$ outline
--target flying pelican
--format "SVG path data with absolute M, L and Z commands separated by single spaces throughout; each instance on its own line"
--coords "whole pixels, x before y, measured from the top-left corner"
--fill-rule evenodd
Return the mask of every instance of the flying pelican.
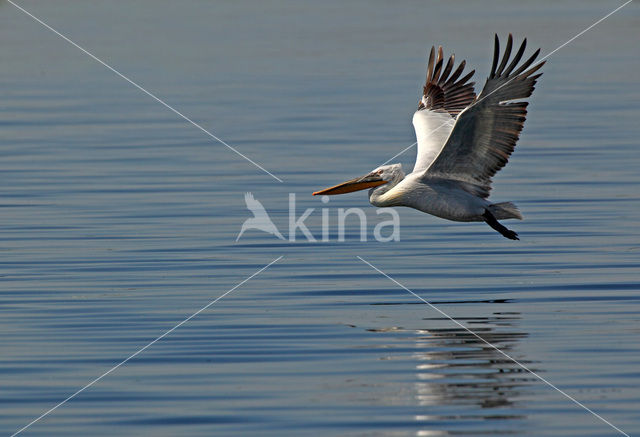
M 417 110 L 413 116 L 418 148 L 416 162 L 412 172 L 405 176 L 401 164 L 382 165 L 366 175 L 314 193 L 312 195 L 328 195 L 341 194 L 370 188 L 369 199 L 371 204 L 378 207 L 407 206 L 444 219 L 463 222 L 483 221 L 508 239 L 518 240 L 517 233 L 500 224 L 497 220 L 523 217 L 512 202 L 493 203 L 488 200 L 492 178 L 507 162 L 514 148 L 525 121 L 527 102 L 522 100 L 530 96 L 541 73 L 534 74 L 545 62 L 530 67 L 540 53 L 540 48 L 529 58 L 518 66 L 526 47 L 526 38 L 509 64 L 513 41 L 511 33 L 500 62 L 499 36 L 495 35 L 494 55 L 490 74 L 480 94 L 476 97 L 472 82 L 468 82 L 475 70 L 458 80 L 467 64 L 463 60 L 452 74 L 455 58 L 452 54 L 444 67 L 442 47 L 431 49 L 425 86 Z
M 262 204 L 258 200 L 253 197 L 252 193 L 245 193 L 245 201 L 247 208 L 251 211 L 254 216 L 244 221 L 240 232 L 237 237 L 236 242 L 238 241 L 246 229 L 257 229 L 274 235 L 283 241 L 285 239 L 270 218 Z

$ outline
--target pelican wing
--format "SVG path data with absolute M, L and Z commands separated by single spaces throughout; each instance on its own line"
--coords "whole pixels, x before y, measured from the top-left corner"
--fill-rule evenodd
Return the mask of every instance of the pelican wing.
M 491 186 L 491 179 L 507 162 L 514 149 L 526 117 L 528 102 L 520 101 L 532 95 L 537 78 L 542 74 L 533 74 L 545 64 L 541 62 L 530 68 L 540 52 L 540 48 L 529 58 L 518 66 L 526 46 L 526 38 L 507 67 L 514 39 L 510 33 L 505 51 L 499 66 L 500 55 L 498 36 L 495 36 L 494 56 L 490 75 L 482 91 L 473 104 L 461 112 L 450 135 L 440 153 L 425 173 L 426 176 L 440 176 L 468 183 L 474 193 L 484 198 L 488 197 Z
M 455 55 L 451 55 L 444 67 L 442 46 L 438 48 L 437 57 L 435 47 L 432 46 L 429 58 L 427 76 L 419 106 L 413 117 L 413 123 L 416 133 L 418 148 L 416 162 L 413 171 L 419 171 L 427 168 L 437 156 L 451 133 L 457 116 L 462 110 L 472 103 L 476 96 L 473 88 L 474 82 L 467 83 L 475 71 L 470 72 L 460 79 L 466 64 L 463 60 L 452 74 L 455 61 Z

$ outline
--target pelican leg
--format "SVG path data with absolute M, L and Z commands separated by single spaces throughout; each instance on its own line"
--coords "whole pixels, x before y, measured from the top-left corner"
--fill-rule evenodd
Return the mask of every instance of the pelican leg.
M 505 237 L 512 240 L 519 240 L 518 235 L 515 231 L 510 230 L 498 222 L 498 221 L 495 217 L 489 210 L 485 209 L 485 211 L 482 216 L 485 222 L 492 228 L 497 231 Z

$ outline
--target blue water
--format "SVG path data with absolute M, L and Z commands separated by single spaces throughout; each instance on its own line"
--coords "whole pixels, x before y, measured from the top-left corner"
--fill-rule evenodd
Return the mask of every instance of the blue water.
M 432 44 L 441 44 L 477 70 L 475 81 L 481 86 L 490 66 L 493 32 L 529 37 L 530 45 L 548 53 L 619 5 L 611 2 L 436 4 L 250 2 L 224 3 L 139 0 L 135 2 L 22 1 L 18 3 L 282 179 L 276 181 L 46 29 L 7 2 L 0 2 L 0 239 L 0 430 L 10 435 L 278 257 L 282 259 L 24 431 L 30 436 L 209 435 L 445 436 L 450 435 L 612 436 L 622 435 L 361 261 L 361 257 L 629 434 L 640 434 L 640 248 L 638 87 L 640 10 L 634 2 L 550 57 L 530 105 L 526 126 L 509 165 L 497 175 L 491 199 L 516 201 L 526 220 L 508 224 L 522 236 L 518 243 L 504 239 L 484 224 L 453 223 L 400 208 L 400 242 L 380 243 L 373 238 L 373 226 L 381 220 L 363 193 L 334 197 L 326 205 L 309 193 L 371 170 L 415 141 L 410 123 L 425 72 L 426 53 Z M 315 207 L 305 224 L 319 240 L 326 210 L 330 241 L 309 243 L 299 231 L 293 243 L 251 229 L 235 241 L 246 217 L 245 191 L 260 200 L 284 235 L 288 236 L 289 194 L 296 193 L 296 215 Z M 338 241 L 337 209 L 353 207 L 367 208 L 367 241 L 360 241 L 357 219 L 347 220 L 345 241 Z M 410 150 L 396 160 L 410 167 L 416 151 Z

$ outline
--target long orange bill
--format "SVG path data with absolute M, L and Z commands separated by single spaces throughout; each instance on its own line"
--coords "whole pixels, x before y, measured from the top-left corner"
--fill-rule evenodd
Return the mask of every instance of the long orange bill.
M 383 180 L 379 175 L 373 174 L 369 174 L 363 177 L 360 177 L 347 181 L 335 186 L 328 188 L 313 193 L 313 195 L 334 195 L 347 193 L 366 189 L 382 185 L 388 182 Z

